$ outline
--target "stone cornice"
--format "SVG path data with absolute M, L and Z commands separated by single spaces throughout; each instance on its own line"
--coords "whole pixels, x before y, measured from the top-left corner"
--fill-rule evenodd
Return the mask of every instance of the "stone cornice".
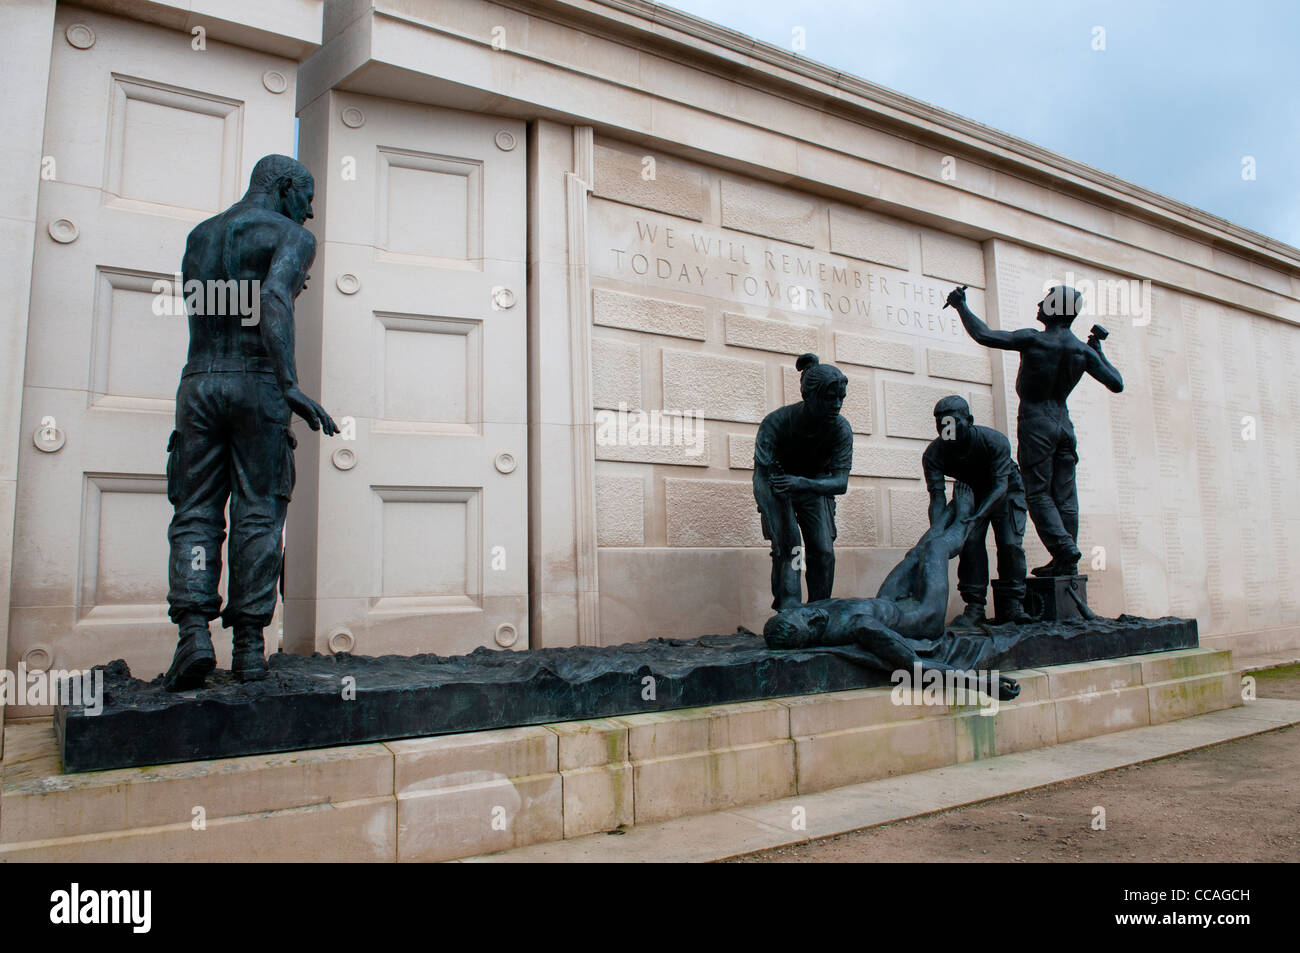
M 770 91 L 777 86 L 785 97 L 878 128 L 930 143 L 951 145 L 998 168 L 1162 225 L 1215 247 L 1223 247 L 1292 272 L 1300 271 L 1300 249 L 1004 132 L 675 9 L 643 0 L 492 0 L 500 5 L 569 26 L 662 52 L 699 68 Z

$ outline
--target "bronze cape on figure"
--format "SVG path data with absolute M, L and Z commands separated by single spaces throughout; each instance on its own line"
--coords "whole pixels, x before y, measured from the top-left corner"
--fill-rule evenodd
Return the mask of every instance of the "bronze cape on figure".
M 290 157 L 270 154 L 254 166 L 247 193 L 228 210 L 197 225 L 189 234 L 181 271 L 187 290 L 195 282 L 205 290 L 186 296 L 190 338 L 188 356 L 177 391 L 175 429 L 168 444 L 167 491 L 175 512 L 169 528 L 169 617 L 180 629 L 179 643 L 163 684 L 171 692 L 201 687 L 216 662 L 207 624 L 220 615 L 225 627 L 234 629 L 232 671 L 242 682 L 267 677 L 262 630 L 272 619 L 283 562 L 282 531 L 294 481 L 291 412 L 330 436 L 339 430 L 324 408 L 299 390 L 294 355 L 293 307 L 315 255 L 315 239 L 301 224 L 310 217 L 315 182 L 306 168 Z M 218 592 L 227 502 L 230 512 L 228 593 L 224 610 Z M 246 314 L 241 299 L 254 301 L 255 311 Z M 252 282 L 254 295 L 240 294 L 244 282 Z
M 953 499 L 929 529 L 886 578 L 874 599 L 823 599 L 782 611 L 768 620 L 763 633 L 769 649 L 797 649 L 856 644 L 895 669 L 910 671 L 918 664 L 922 670 L 961 672 L 955 665 L 919 654 L 910 640 L 930 640 L 942 637 L 949 592 L 948 562 L 961 551 L 974 516 L 974 495 L 968 486 L 956 484 Z M 1002 676 L 996 686 L 986 683 L 973 686 L 1003 700 L 1019 695 L 1018 683 Z
M 783 406 L 764 417 L 755 440 L 753 491 L 762 520 L 763 537 L 771 541 L 773 608 L 779 610 L 801 603 L 800 566 L 806 564 L 809 601 L 829 598 L 834 581 L 835 496 L 847 492 L 853 449 L 851 425 L 840 413 L 847 387 L 847 378 L 837 367 L 820 363 L 816 354 L 807 353 L 797 359 L 803 402 Z

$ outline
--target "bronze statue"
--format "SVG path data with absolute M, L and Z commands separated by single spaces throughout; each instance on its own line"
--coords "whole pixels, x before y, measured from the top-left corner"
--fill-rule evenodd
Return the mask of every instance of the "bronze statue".
M 930 670 L 959 673 L 964 671 L 942 660 L 920 654 L 914 642 L 937 639 L 944 635 L 944 619 L 949 593 L 948 561 L 962 550 L 975 515 L 973 490 L 959 482 L 954 489 L 954 496 L 920 540 L 886 578 L 874 599 L 826 599 L 787 609 L 766 621 L 763 634 L 769 649 L 798 649 L 856 644 L 897 671 Z M 1013 699 L 1020 693 L 1017 682 L 1002 676 L 995 687 L 986 675 L 984 681 L 974 686 L 1000 699 Z
M 262 631 L 272 618 L 283 564 L 282 531 L 294 481 L 292 412 L 329 436 L 339 429 L 323 408 L 300 390 L 295 366 L 293 308 L 315 254 L 315 239 L 301 224 L 310 217 L 315 181 L 305 167 L 290 157 L 270 154 L 255 164 L 246 194 L 226 211 L 197 225 L 189 234 L 182 265 L 190 336 L 188 356 L 177 392 L 175 426 L 168 445 L 167 483 L 174 514 L 169 530 L 169 616 L 179 628 L 179 643 L 163 684 L 171 692 L 201 687 L 216 663 L 207 623 L 220 615 L 225 627 L 234 629 L 232 673 L 243 682 L 267 677 Z M 218 592 L 227 501 L 230 511 L 228 594 L 223 610 Z
M 847 377 L 834 365 L 820 364 L 817 355 L 808 353 L 800 356 L 795 364 L 800 373 L 801 402 L 781 407 L 766 416 L 759 426 L 755 446 L 753 486 L 764 538 L 771 541 L 773 609 L 781 610 L 801 604 L 800 566 L 806 564 L 809 601 L 829 598 L 834 580 L 835 496 L 846 492 L 852 460 L 852 428 L 840 412 L 847 388 Z
M 1023 547 L 1027 510 L 1020 472 L 1012 459 L 1009 440 L 998 431 L 975 424 L 967 402 L 957 394 L 940 400 L 933 409 L 938 436 L 922 454 L 922 467 L 930 496 L 929 517 L 932 526 L 943 514 L 946 501 L 946 476 L 969 486 L 978 501 L 958 564 L 958 589 L 965 603 L 965 611 L 950 622 L 953 627 L 975 627 L 986 621 L 985 609 L 990 577 L 985 535 L 991 525 L 996 545 L 999 578 L 993 583 L 996 621 L 1021 623 L 1033 621 L 1023 608 L 1026 591 L 1026 558 Z
M 1073 288 L 1055 285 L 1038 305 L 1037 318 L 1044 326 L 1044 330 L 1023 329 L 1015 331 L 992 330 L 967 307 L 964 287 L 957 288 L 948 295 L 947 304 L 955 308 L 972 339 L 987 347 L 1019 351 L 1021 358 L 1015 389 L 1019 398 L 1017 457 L 1026 492 L 1027 505 L 1036 530 L 1053 559 L 1032 571 L 1035 576 L 1075 576 L 1080 555 L 1078 547 L 1078 506 L 1075 476 L 1078 459 L 1076 439 L 1066 400 L 1085 372 L 1117 394 L 1123 390 L 1122 376 L 1102 352 L 1101 340 L 1107 335 L 1105 329 L 1095 325 L 1085 344 L 1071 331 L 1071 324 L 1081 308 L 1082 295 Z

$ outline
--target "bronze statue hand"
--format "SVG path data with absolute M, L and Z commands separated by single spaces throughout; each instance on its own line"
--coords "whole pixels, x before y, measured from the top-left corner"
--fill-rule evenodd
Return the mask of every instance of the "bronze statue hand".
M 302 418 L 313 431 L 320 430 L 328 437 L 339 433 L 339 429 L 335 422 L 321 405 L 305 395 L 296 386 L 288 389 L 285 393 L 285 398 L 293 412 Z
M 966 297 L 965 293 L 968 286 L 964 285 L 954 289 L 947 297 L 945 306 L 950 306 L 959 309 L 966 304 Z
M 800 489 L 799 482 L 801 482 L 801 478 L 791 476 L 784 473 L 773 475 L 770 482 L 773 490 L 779 495 L 784 495 L 790 492 Z

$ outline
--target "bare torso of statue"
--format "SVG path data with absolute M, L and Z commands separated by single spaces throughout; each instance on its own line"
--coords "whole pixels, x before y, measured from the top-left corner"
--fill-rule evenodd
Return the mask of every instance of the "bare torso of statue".
M 199 224 L 189 234 L 181 270 L 189 327 L 189 351 L 177 391 L 175 426 L 168 445 L 167 492 L 175 511 L 169 529 L 169 616 L 179 629 L 179 643 L 163 684 L 170 692 L 199 688 L 216 664 L 208 623 L 219 617 L 233 631 L 232 672 L 243 682 L 267 677 L 262 630 L 272 618 L 283 567 L 282 531 L 294 481 L 292 414 L 297 414 L 313 429 L 332 436 L 339 430 L 323 407 L 299 389 L 294 354 L 294 301 L 305 285 L 315 252 L 315 239 L 301 224 L 310 216 L 315 184 L 309 172 L 289 156 L 266 156 L 255 165 L 247 194 L 224 212 Z M 228 576 L 225 607 L 218 591 L 224 539 Z
M 1044 330 L 1023 329 L 1010 332 L 990 329 L 967 305 L 963 287 L 952 291 L 946 302 L 957 310 L 966 330 L 975 341 L 988 347 L 1020 352 L 1020 367 L 1015 388 L 1019 398 L 1017 460 L 1025 488 L 1026 502 L 1037 533 L 1052 556 L 1051 562 L 1032 571 L 1039 576 L 1074 576 L 1080 556 L 1078 545 L 1078 507 L 1076 483 L 1077 443 L 1066 400 L 1086 373 L 1117 394 L 1123 390 L 1122 376 L 1103 353 L 1101 341 L 1107 332 L 1096 325 L 1085 343 L 1069 327 L 1082 308 L 1082 296 L 1073 289 L 1060 286 L 1051 288 L 1038 306 L 1037 318 L 1044 326 Z
M 1053 404 L 1064 408 L 1068 397 L 1085 373 L 1089 364 L 1088 352 L 1092 350 L 1067 328 L 1057 327 L 1047 331 L 1030 332 L 1022 337 L 1020 343 L 1020 366 L 1016 381 L 1016 392 L 1022 403 Z
M 282 214 L 240 204 L 199 224 L 190 234 L 181 271 L 187 287 L 203 288 L 203 307 L 187 307 L 189 323 L 189 361 L 249 356 L 268 357 L 260 320 L 260 289 L 275 291 L 270 267 L 278 256 L 279 269 L 290 279 L 289 288 L 300 271 L 303 281 L 314 257 L 315 241 L 310 232 Z M 251 303 L 258 311 L 251 316 L 240 312 Z M 250 293 L 257 287 L 259 296 Z

